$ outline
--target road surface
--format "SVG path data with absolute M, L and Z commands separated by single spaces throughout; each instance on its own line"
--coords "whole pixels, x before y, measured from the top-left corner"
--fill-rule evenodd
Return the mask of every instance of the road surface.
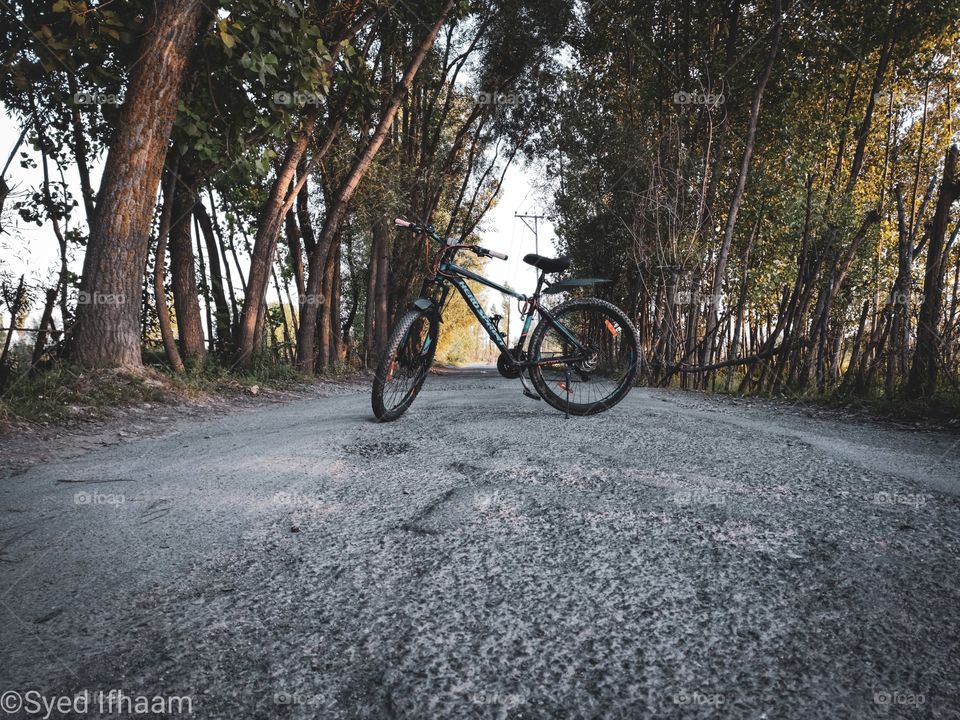
M 519 384 L 477 369 L 432 377 L 408 414 L 392 425 L 373 423 L 367 392 L 300 400 L 203 419 L 177 420 L 162 437 L 129 438 L 72 459 L 48 462 L 0 481 L 0 687 L 6 712 L 30 698 L 88 697 L 89 706 L 49 717 L 96 717 L 94 698 L 187 698 L 197 718 L 323 718 L 956 717 L 960 703 L 960 435 L 850 420 L 804 407 L 641 388 L 605 415 L 571 419 L 521 395 Z

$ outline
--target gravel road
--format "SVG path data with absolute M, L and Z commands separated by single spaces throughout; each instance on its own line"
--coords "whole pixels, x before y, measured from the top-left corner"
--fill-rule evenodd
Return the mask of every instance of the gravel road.
M 374 424 L 366 391 L 288 402 L 212 418 L 179 420 L 161 437 L 127 439 L 68 460 L 53 460 L 0 480 L 0 692 L 36 691 L 48 697 L 119 689 L 128 697 L 188 696 L 197 718 L 836 718 L 960 717 L 960 435 L 851 420 L 798 406 L 639 388 L 608 414 L 570 419 L 520 394 L 519 384 L 478 370 L 431 377 L 410 412 L 395 424 Z M 100 717 L 92 709 L 49 717 Z

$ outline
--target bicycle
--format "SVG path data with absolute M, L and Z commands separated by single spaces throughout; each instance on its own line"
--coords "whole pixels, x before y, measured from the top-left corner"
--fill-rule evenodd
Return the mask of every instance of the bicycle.
M 567 257 L 550 258 L 528 253 L 523 261 L 541 270 L 534 293 L 529 297 L 492 281 L 454 262 L 459 251 L 469 251 L 478 256 L 507 260 L 507 255 L 477 245 L 463 244 L 441 238 L 432 225 L 424 225 L 397 218 L 394 224 L 441 244 L 419 296 L 394 326 L 374 376 L 372 407 L 379 422 L 396 420 L 409 408 L 420 391 L 436 352 L 439 327 L 451 286 L 457 290 L 501 353 L 497 366 L 502 376 L 521 379 L 524 396 L 544 400 L 551 406 L 569 415 L 589 415 L 605 411 L 621 401 L 632 388 L 638 369 L 639 346 L 636 329 L 625 313 L 613 304 L 596 298 L 571 299 L 548 311 L 541 303 L 541 296 L 592 286 L 609 280 L 594 278 L 578 278 L 548 282 L 545 276 L 567 270 L 573 262 Z M 498 326 L 500 316 L 489 317 L 467 284 L 468 278 L 516 299 L 521 303 L 522 332 L 513 350 Z M 535 315 L 541 319 L 531 334 L 530 329 Z M 536 392 L 531 392 L 523 375 L 527 376 Z

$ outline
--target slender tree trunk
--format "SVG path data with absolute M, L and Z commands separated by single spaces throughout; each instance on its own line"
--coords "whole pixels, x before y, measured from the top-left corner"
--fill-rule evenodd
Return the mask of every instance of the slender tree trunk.
M 174 166 L 169 170 L 164 189 L 164 202 L 160 219 L 157 245 L 155 257 L 153 282 L 156 308 L 163 346 L 168 361 L 175 372 L 182 373 L 185 368 L 179 353 L 172 327 L 169 309 L 166 298 L 165 277 L 166 252 L 173 211 L 173 197 L 176 192 L 176 160 Z
M 302 298 L 305 293 L 305 282 L 303 256 L 300 231 L 297 224 L 295 211 L 292 209 L 287 212 L 285 220 L 286 237 L 288 242 L 289 262 L 297 288 L 298 298 Z
M 126 99 L 117 124 L 118 130 L 106 160 L 82 274 L 81 289 L 86 292 L 111 295 L 119 301 L 112 303 L 92 303 L 79 306 L 73 332 L 75 360 L 86 366 L 142 367 L 139 326 L 139 300 L 149 244 L 149 230 L 171 129 L 184 82 L 189 54 L 196 43 L 210 12 L 201 0 L 165 0 L 160 5 L 146 36 L 126 92 Z
M 714 334 L 718 320 L 716 299 L 722 291 L 730 249 L 736 224 L 737 217 L 744 193 L 755 143 L 755 137 L 760 107 L 763 94 L 779 52 L 783 21 L 780 0 L 773 0 L 772 7 L 774 22 L 774 35 L 764 70 L 755 89 L 741 163 L 725 227 L 723 240 L 718 254 L 714 272 L 711 300 L 707 315 L 704 361 L 708 365 L 713 362 Z
M 214 202 L 212 191 L 208 189 L 208 199 L 210 203 L 211 220 L 220 254 L 226 285 L 228 291 L 231 322 L 229 332 L 231 347 L 236 338 L 237 323 L 239 315 L 238 308 L 227 251 L 227 247 L 216 212 L 216 206 Z
M 929 233 L 923 291 L 923 298 L 918 317 L 916 348 L 906 388 L 907 395 L 931 396 L 935 391 L 940 343 L 939 328 L 944 282 L 943 246 L 952 203 L 960 197 L 960 186 L 955 177 L 958 149 L 954 144 L 947 152 L 937 205 Z
M 389 331 L 389 322 L 391 310 L 389 306 L 390 270 L 389 264 L 390 250 L 389 246 L 391 231 L 390 218 L 383 216 L 374 231 L 375 255 L 377 283 L 374 289 L 374 324 L 373 347 L 373 364 L 377 363 L 387 343 Z
M 13 335 L 17 327 L 17 320 L 21 312 L 23 302 L 25 295 L 25 280 L 24 275 L 21 275 L 10 309 L 11 316 L 4 343 L 3 349 L 0 353 L 0 389 L 5 388 L 9 379 L 10 369 L 8 363 L 9 352 L 11 345 Z
M 223 276 L 220 261 L 220 246 L 214 232 L 213 223 L 202 202 L 199 198 L 194 208 L 194 215 L 200 228 L 206 246 L 209 265 L 209 281 L 215 307 L 216 326 L 216 350 L 221 353 L 225 353 L 230 343 L 231 333 L 231 320 L 230 309 L 224 291 Z
M 192 179 L 187 175 L 181 174 L 181 180 L 173 198 L 173 213 L 169 238 L 172 284 L 181 357 L 186 364 L 202 364 L 206 356 L 192 241 L 192 210 L 196 201 Z
M 210 284 L 206 269 L 203 245 L 202 232 L 195 214 L 192 219 L 193 223 L 193 230 L 196 236 L 196 248 L 200 281 L 199 289 L 200 295 L 203 299 L 207 332 L 207 352 L 215 352 L 215 342 L 213 320 L 211 309 Z
M 242 367 L 249 367 L 255 345 L 260 311 L 263 304 L 272 266 L 278 235 L 285 214 L 284 207 L 291 184 L 294 180 L 296 169 L 308 146 L 318 119 L 319 110 L 313 109 L 305 117 L 301 128 L 295 140 L 291 143 L 279 168 L 269 197 L 260 213 L 251 259 L 237 345 L 236 364 Z
M 33 352 L 31 366 L 36 367 L 41 360 L 46 347 L 46 343 L 48 335 L 48 326 L 52 326 L 52 316 L 53 310 L 56 304 L 57 294 L 57 287 L 46 290 L 45 303 Z
M 376 130 L 361 154 L 357 157 L 327 212 L 318 247 L 311 255 L 307 291 L 307 297 L 319 295 L 327 251 L 341 225 L 350 202 L 360 181 L 386 138 L 400 105 L 407 93 L 417 72 L 432 47 L 438 33 L 455 1 L 447 0 L 438 19 L 422 42 L 406 69 L 401 80 L 386 106 Z M 308 303 L 304 307 L 301 317 L 298 344 L 298 363 L 302 373 L 313 374 L 315 365 L 315 339 L 318 311 L 316 303 Z
M 87 142 L 79 103 L 74 102 L 71 114 L 71 127 L 73 139 L 73 149 L 80 181 L 82 198 L 88 226 L 92 226 L 95 212 L 94 195 L 90 178 Z M 75 97 L 78 89 L 75 75 L 71 72 L 67 72 L 68 87 L 71 95 Z

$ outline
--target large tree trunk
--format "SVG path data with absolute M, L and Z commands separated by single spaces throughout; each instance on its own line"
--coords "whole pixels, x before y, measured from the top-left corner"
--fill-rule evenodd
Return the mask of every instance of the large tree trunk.
M 951 206 L 960 196 L 960 185 L 955 178 L 958 149 L 955 144 L 947 152 L 938 200 L 929 232 L 922 304 L 919 312 L 916 347 L 906 390 L 908 395 L 932 396 L 936 386 L 938 358 L 941 342 L 938 329 L 941 311 L 944 280 L 943 248 Z
M 328 209 L 318 246 L 310 256 L 307 298 L 319 296 L 329 247 L 341 225 L 350 202 L 360 181 L 386 138 L 400 105 L 408 91 L 417 72 L 433 45 L 437 35 L 455 1 L 447 0 L 438 19 L 421 43 L 416 53 L 406 68 L 402 78 L 386 106 L 377 128 L 361 154 L 355 159 L 350 171 Z M 318 314 L 317 303 L 306 303 L 302 312 L 298 342 L 298 364 L 302 373 L 313 374 L 315 365 L 315 338 Z
M 184 83 L 189 53 L 196 43 L 210 12 L 201 0 L 166 0 L 161 5 L 147 34 L 138 62 L 134 65 L 119 123 L 119 129 L 106 159 L 81 281 L 81 290 L 89 294 L 109 296 L 113 302 L 96 302 L 79 305 L 73 336 L 73 353 L 77 361 L 88 366 L 142 367 L 140 344 L 139 302 L 149 244 L 149 230 L 171 129 Z

